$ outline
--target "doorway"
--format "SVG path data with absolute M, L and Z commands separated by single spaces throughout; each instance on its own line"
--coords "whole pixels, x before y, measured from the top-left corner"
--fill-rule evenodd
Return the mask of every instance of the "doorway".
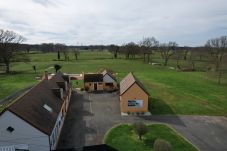
M 97 91 L 97 83 L 94 83 L 94 91 Z

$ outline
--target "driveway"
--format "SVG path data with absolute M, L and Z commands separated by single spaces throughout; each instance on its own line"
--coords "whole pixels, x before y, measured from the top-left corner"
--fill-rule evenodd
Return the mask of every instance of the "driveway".
M 87 146 L 92 145 L 101 144 L 103 137 L 107 130 L 117 123 L 122 121 L 118 119 L 121 117 L 119 113 L 120 113 L 118 98 L 115 93 L 95 94 L 83 92 L 76 93 L 74 92 L 71 99 L 69 110 L 66 117 L 65 121 L 60 138 L 58 146 L 59 149 L 66 148 L 79 148 L 83 146 Z
M 227 151 L 227 120 L 225 117 L 205 116 L 159 116 L 155 115 L 146 117 L 126 116 L 121 116 L 120 112 L 118 96 L 116 93 L 92 94 L 93 93 L 79 92 L 77 93 L 73 92 L 68 113 L 63 127 L 58 146 L 59 149 L 68 148 L 79 148 L 83 146 L 102 144 L 102 141 L 105 134 L 110 128 L 116 124 L 123 123 L 132 123 L 136 121 L 141 121 L 147 123 L 165 123 L 170 125 L 182 135 L 186 138 L 201 150 L 206 151 Z

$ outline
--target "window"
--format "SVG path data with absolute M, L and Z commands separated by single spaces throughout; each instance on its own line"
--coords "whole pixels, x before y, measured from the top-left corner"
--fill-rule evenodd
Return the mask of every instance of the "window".
M 98 83 L 98 85 L 102 85 L 102 83 Z
M 6 130 L 11 133 L 14 131 L 14 128 L 10 126 L 9 126 Z
M 113 86 L 113 83 L 105 83 L 106 86 Z
M 45 103 L 43 107 L 47 110 L 47 111 L 52 112 L 52 108 L 50 107 L 46 104 Z
M 128 107 L 141 108 L 143 107 L 143 100 L 128 100 Z

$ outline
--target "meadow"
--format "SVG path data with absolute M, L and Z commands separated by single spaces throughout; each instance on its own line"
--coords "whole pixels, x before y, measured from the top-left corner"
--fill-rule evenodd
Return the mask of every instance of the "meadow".
M 67 73 L 98 72 L 97 71 L 104 68 L 111 69 L 117 73 L 117 78 L 119 81 L 130 72 L 133 72 L 137 77 L 145 86 L 150 93 L 149 104 L 149 109 L 152 114 L 171 114 L 194 115 L 227 115 L 227 83 L 224 79 L 223 84 L 219 85 L 214 77 L 209 76 L 206 72 L 199 71 L 193 72 L 181 72 L 174 70 L 168 68 L 170 67 L 158 66 L 153 66 L 150 64 L 144 63 L 143 60 L 138 58 L 134 60 L 127 60 L 123 58 L 125 56 L 120 56 L 120 59 L 113 59 L 113 55 L 108 52 L 100 52 L 96 51 L 92 52 L 84 52 L 86 51 L 80 53 L 77 61 L 71 53 L 70 55 L 70 61 L 56 61 L 57 57 L 57 53 L 33 53 L 29 54 L 31 61 L 26 63 L 22 62 L 16 62 L 11 64 L 11 70 L 13 74 L 8 75 L 1 73 L 0 76 L 0 90 L 1 88 L 0 99 L 1 99 L 21 89 L 35 84 L 37 81 L 34 77 L 40 76 L 44 73 L 44 69 L 51 73 L 54 72 L 53 65 L 58 64 L 62 66 L 61 71 Z M 169 66 L 175 66 L 175 61 L 171 60 L 170 59 Z M 35 65 L 37 69 L 37 73 L 34 72 L 32 65 Z M 163 60 L 155 59 L 154 62 L 160 62 Z M 203 65 L 203 63 L 198 65 Z

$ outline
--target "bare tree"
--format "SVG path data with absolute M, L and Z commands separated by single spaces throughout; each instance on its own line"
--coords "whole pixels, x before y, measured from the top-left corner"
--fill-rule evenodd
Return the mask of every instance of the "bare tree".
M 190 50 L 189 53 L 189 59 L 188 60 L 191 65 L 191 70 L 194 71 L 195 70 L 196 60 L 197 55 L 198 57 L 196 50 Z
M 12 58 L 16 57 L 17 53 L 16 52 L 17 49 L 19 44 L 23 42 L 25 39 L 24 37 L 12 31 L 4 30 L 0 29 L 0 55 L 1 59 L 6 66 L 6 73 L 9 73 L 10 69 L 10 63 Z
M 63 52 L 65 60 L 65 61 L 69 60 L 69 55 L 68 57 L 69 51 L 67 50 L 67 46 L 64 44 L 58 43 L 54 45 L 55 51 L 57 51 L 58 60 L 60 60 L 60 53 Z
M 114 58 L 116 59 L 118 57 L 119 47 L 120 46 L 114 45 L 113 44 L 109 46 L 109 51 L 114 54 Z
M 225 65 L 223 59 L 225 55 L 226 57 L 227 51 L 227 36 L 221 36 L 221 37 L 208 40 L 205 46 L 207 47 L 210 52 L 210 53 L 212 57 L 212 61 L 215 65 L 215 70 L 218 74 L 218 81 L 219 85 L 221 83 L 221 79 L 222 71 L 223 66 L 227 66 Z
M 55 47 L 53 43 L 42 43 L 40 47 L 41 47 L 41 51 L 44 52 L 51 52 L 55 51 Z
M 140 47 L 136 44 L 133 42 L 129 42 L 131 43 L 128 43 L 122 46 L 120 52 L 124 53 L 127 60 L 128 59 L 135 59 L 136 57 L 136 55 L 140 54 Z
M 167 66 L 168 62 L 170 58 L 174 53 L 178 45 L 176 42 L 174 42 L 170 41 L 168 44 L 164 43 L 160 45 L 160 47 L 161 55 L 164 60 L 164 66 Z
M 154 53 L 153 49 L 156 49 L 159 45 L 159 41 L 157 40 L 153 37 L 149 38 L 151 37 L 145 37 L 147 38 L 142 38 L 144 39 L 140 42 L 140 46 L 142 50 L 142 52 L 144 56 L 144 62 L 146 59 L 146 55 L 147 57 L 148 63 L 150 62 L 150 58 L 152 62 L 152 59 L 150 55 L 152 55 Z
M 78 57 L 80 54 L 80 52 L 78 48 L 74 47 L 69 47 L 68 50 L 70 54 L 71 52 L 74 56 L 76 61 L 77 59 L 78 61 Z
M 176 67 L 179 69 L 181 69 L 180 62 L 181 58 L 182 60 L 184 56 L 184 50 L 180 49 L 176 49 L 174 55 L 174 57 L 176 61 Z

